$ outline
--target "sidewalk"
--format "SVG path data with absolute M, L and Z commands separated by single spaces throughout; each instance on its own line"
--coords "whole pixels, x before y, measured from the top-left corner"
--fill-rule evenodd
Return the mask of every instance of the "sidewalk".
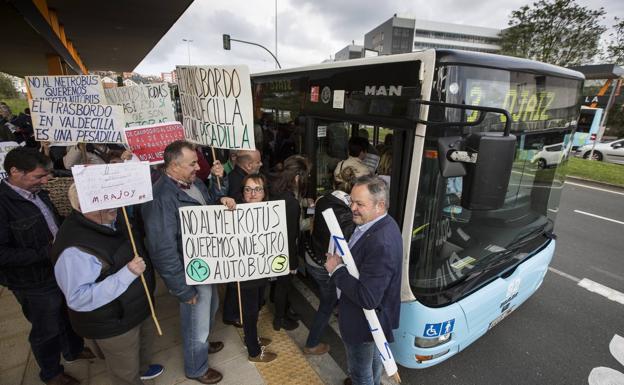
M 242 339 L 242 330 L 222 324 L 220 312 L 217 316 L 217 322 L 210 337 L 211 341 L 223 341 L 225 345 L 224 350 L 210 356 L 210 366 L 220 371 L 225 377 L 219 384 L 227 385 L 284 384 L 300 384 L 313 385 L 342 383 L 345 374 L 337 367 L 333 368 L 333 378 L 322 380 L 301 351 L 301 336 L 308 334 L 303 325 L 289 334 L 283 331 L 275 332 L 271 327 L 272 315 L 265 307 L 259 316 L 259 335 L 274 340 L 267 350 L 278 353 L 278 358 L 269 364 L 252 364 L 247 359 L 247 352 Z M 42 384 L 38 377 L 39 369 L 30 350 L 28 339 L 30 325 L 21 312 L 19 305 L 10 291 L 0 286 L 0 385 L 35 385 Z M 159 279 L 156 294 L 157 315 L 163 332 L 162 338 L 157 336 L 154 328 L 153 362 L 165 365 L 165 372 L 156 379 L 144 382 L 151 385 L 171 385 L 175 384 L 192 385 L 200 383 L 186 378 L 184 374 L 177 300 L 166 292 L 163 282 Z M 79 379 L 84 385 L 110 385 L 107 376 L 104 361 L 96 359 L 92 361 L 80 361 L 69 364 L 64 364 L 66 372 Z M 320 372 L 322 365 L 314 364 L 315 369 Z M 333 361 L 327 354 L 325 360 Z

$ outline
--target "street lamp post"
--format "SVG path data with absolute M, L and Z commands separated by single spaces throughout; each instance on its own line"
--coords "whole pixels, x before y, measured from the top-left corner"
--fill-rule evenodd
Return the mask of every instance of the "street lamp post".
M 280 68 L 281 70 L 281 66 L 276 56 L 268 49 L 262 45 L 255 43 L 247 41 L 236 39 L 231 38 L 229 34 L 224 34 L 223 37 L 223 48 L 226 50 L 230 50 L 230 42 L 233 41 L 252 45 L 257 46 L 263 49 L 269 53 L 272 56 L 276 63 L 279 69 Z
M 187 43 L 188 62 L 189 66 L 191 64 L 190 49 L 190 43 L 194 41 L 191 39 L 186 39 L 184 38 L 181 40 Z

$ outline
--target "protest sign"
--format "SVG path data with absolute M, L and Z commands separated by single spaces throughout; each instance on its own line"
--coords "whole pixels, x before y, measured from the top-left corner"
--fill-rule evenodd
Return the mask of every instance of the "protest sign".
M 4 179 L 8 177 L 8 170 L 4 170 L 3 165 L 4 165 L 4 161 L 7 153 L 13 149 L 13 148 L 20 147 L 20 146 L 17 142 L 9 141 L 7 142 L 0 142 L 0 180 Z
M 165 83 L 157 83 L 144 85 L 110 88 L 105 90 L 106 99 L 108 104 L 117 105 L 122 105 L 125 117 L 126 127 L 141 126 L 167 122 L 175 121 L 173 105 L 171 99 L 169 86 Z
M 59 101 L 36 100 L 29 100 L 29 102 L 36 141 L 62 142 L 66 144 L 79 143 L 123 143 L 124 139 L 123 133 L 124 121 L 122 107 L 118 106 L 92 104 L 70 103 Z
M 288 241 L 284 200 L 255 203 L 240 204 L 232 211 L 221 205 L 199 206 L 187 206 L 179 209 L 182 235 L 182 245 L 187 284 L 192 285 L 243 281 L 289 274 Z
M 91 165 L 79 165 L 71 167 L 77 190 L 82 213 L 148 202 L 152 199 L 152 187 L 149 164 L 148 162 L 126 162 L 126 163 Z
M 151 164 L 163 163 L 163 155 L 165 147 L 174 141 L 184 139 L 184 129 L 179 121 L 170 123 L 164 123 L 147 126 L 131 127 L 125 129 L 126 140 L 133 154 L 137 156 L 142 161 L 147 161 Z
M 186 138 L 192 142 L 217 148 L 238 149 L 255 149 L 253 119 L 253 112 L 250 77 L 248 68 L 244 66 L 178 66 L 176 70 Z
M 101 78 L 96 75 L 70 75 L 66 76 L 25 76 L 26 85 L 32 99 L 61 101 L 74 103 L 101 104 L 105 101 L 103 88 Z

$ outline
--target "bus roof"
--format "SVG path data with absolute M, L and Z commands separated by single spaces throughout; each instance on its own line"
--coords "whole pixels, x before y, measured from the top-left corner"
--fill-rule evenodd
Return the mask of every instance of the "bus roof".
M 412 61 L 420 59 L 425 54 L 435 51 L 436 61 L 445 64 L 459 64 L 523 72 L 535 73 L 584 80 L 584 75 L 579 72 L 557 66 L 521 58 L 461 50 L 441 49 L 432 49 L 408 53 L 347 60 L 293 68 L 258 73 L 251 76 L 256 77 L 262 77 L 329 69 L 346 68 L 366 65 Z

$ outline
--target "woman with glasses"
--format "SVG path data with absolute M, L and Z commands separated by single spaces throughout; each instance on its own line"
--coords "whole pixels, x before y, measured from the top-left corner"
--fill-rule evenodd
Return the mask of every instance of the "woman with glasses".
M 269 362 L 274 360 L 278 356 L 274 353 L 265 351 L 265 347 L 271 343 L 271 339 L 258 337 L 257 328 L 258 315 L 264 294 L 267 279 L 259 279 L 255 280 L 240 282 L 242 307 L 243 327 L 245 338 L 245 343 L 248 350 L 249 361 L 254 362 Z M 242 185 L 243 203 L 254 203 L 266 201 L 268 197 L 266 190 L 266 180 L 264 176 L 260 174 L 247 174 L 242 181 Z

